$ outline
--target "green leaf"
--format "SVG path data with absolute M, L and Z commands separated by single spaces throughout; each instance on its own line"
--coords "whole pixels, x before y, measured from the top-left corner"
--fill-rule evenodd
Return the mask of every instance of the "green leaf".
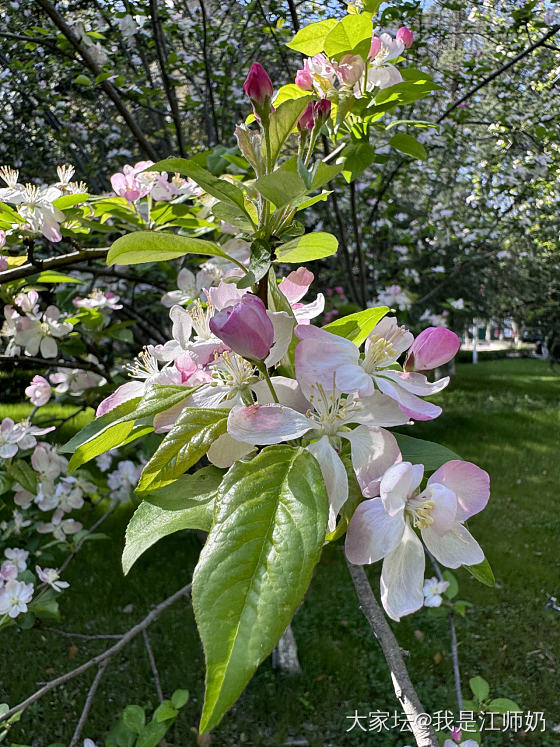
M 324 40 L 324 52 L 330 57 L 343 54 L 351 51 L 362 42 L 366 40 L 371 40 L 373 31 L 372 20 L 362 15 L 348 15 L 335 25 Z
M 487 681 L 479 676 L 470 679 L 469 683 L 471 690 L 479 702 L 484 701 L 487 697 L 489 693 L 489 685 Z
M 158 707 L 154 713 L 153 720 L 160 723 L 176 718 L 178 714 L 178 710 L 173 707 L 172 703 L 168 700 L 164 700 Z
M 424 160 L 427 158 L 427 152 L 423 145 L 415 138 L 405 133 L 397 133 L 389 140 L 389 144 L 398 151 L 415 159 Z
M 328 500 L 319 464 L 309 452 L 283 445 L 267 447 L 250 462 L 237 462 L 227 473 L 218 494 L 215 521 L 194 573 L 192 598 L 195 614 L 205 653 L 207 667 L 205 699 L 199 732 L 204 733 L 216 726 L 238 697 L 260 663 L 272 651 L 307 589 L 323 543 L 328 513 Z
M 281 168 L 271 173 L 260 177 L 254 182 L 254 186 L 260 194 L 279 208 L 297 199 L 305 194 L 307 190 L 305 185 L 299 174 L 290 170 Z
M 4 463 L 4 467 L 6 471 L 14 481 L 18 483 L 26 490 L 34 494 L 36 493 L 37 487 L 37 474 L 29 464 L 22 459 L 15 459 L 11 461 L 11 463 L 6 460 Z
M 218 245 L 213 242 L 185 236 L 155 231 L 137 231 L 122 236 L 113 243 L 107 255 L 107 265 L 126 265 L 169 260 L 178 258 L 188 254 L 197 254 L 230 258 Z
M 170 485 L 159 489 L 149 494 L 136 510 L 127 527 L 125 543 L 122 559 L 123 570 L 126 575 L 136 561 L 145 551 L 159 540 L 175 532 L 187 529 L 195 529 L 209 531 L 212 526 L 215 496 L 222 479 L 223 472 L 211 465 L 191 474 L 183 475 Z
M 45 271 L 40 273 L 35 277 L 31 279 L 32 282 L 37 283 L 58 283 L 81 284 L 85 283 L 86 281 L 66 274 L 54 271 Z
M 80 74 L 74 78 L 73 82 L 78 84 L 80 85 L 84 85 L 86 86 L 91 84 L 91 79 L 87 76 L 83 74 Z
M 140 734 L 145 725 L 146 718 L 144 709 L 137 705 L 127 705 L 123 711 L 122 718 L 125 725 L 132 731 L 137 734 Z
M 178 158 L 169 158 L 158 162 L 148 169 L 150 171 L 161 171 L 176 172 L 180 174 L 191 178 L 209 194 L 224 202 L 226 202 L 236 205 L 246 212 L 244 204 L 244 195 L 242 190 L 234 184 L 226 180 L 218 178 L 202 167 L 193 160 Z
M 488 705 L 488 711 L 500 713 L 504 714 L 510 712 L 519 712 L 522 710 L 519 705 L 515 702 L 507 698 L 496 698 L 491 701 Z
M 312 232 L 296 238 L 276 248 L 276 257 L 277 261 L 287 263 L 302 263 L 319 259 L 335 254 L 338 247 L 338 240 L 331 234 L 324 232 Z
M 272 112 L 270 116 L 270 133 L 271 161 L 273 164 L 276 162 L 283 144 L 295 128 L 300 117 L 307 105 L 313 99 L 308 94 L 307 96 L 285 101 Z
M 416 464 L 423 464 L 427 472 L 435 471 L 445 463 L 451 460 L 460 460 L 461 457 L 440 444 L 398 433 L 394 433 L 404 460 Z
M 237 287 L 242 289 L 247 288 L 257 283 L 260 279 L 266 275 L 271 264 L 271 248 L 269 243 L 263 239 L 255 239 L 251 245 L 250 251 L 249 272 L 237 283 Z
M 381 306 L 353 313 L 335 320 L 323 327 L 324 330 L 352 341 L 359 347 L 367 338 L 377 324 L 389 311 L 389 307 Z
M 307 26 L 298 31 L 292 40 L 287 45 L 290 49 L 300 52 L 306 56 L 313 56 L 323 51 L 325 41 L 330 32 L 339 23 L 334 19 L 330 18 Z
M 28 609 L 40 618 L 59 619 L 60 617 L 57 594 L 53 589 L 49 588 L 42 592 L 34 599 L 29 604 Z
M 80 193 L 76 194 L 63 195 L 55 200 L 53 201 L 53 205 L 57 208 L 61 210 L 67 209 L 81 203 L 85 202 L 89 197 L 89 193 Z
M 459 586 L 457 580 L 453 573 L 448 570 L 444 570 L 442 574 L 445 581 L 449 582 L 449 587 L 445 590 L 444 595 L 449 599 L 453 598 L 458 594 Z
M 189 691 L 185 689 L 178 689 L 173 692 L 171 698 L 171 702 L 174 708 L 178 710 L 184 706 L 188 702 L 189 698 Z
M 347 182 L 350 183 L 358 177 L 375 161 L 376 155 L 376 149 L 368 142 L 360 142 L 356 143 L 350 143 L 343 151 L 341 155 L 343 160 L 343 164 L 342 173 Z
M 206 453 L 213 441 L 226 431 L 227 418 L 230 410 L 218 409 L 185 408 L 152 457 L 144 467 L 138 486 L 138 491 L 153 490 L 171 483 L 197 462 Z
M 485 558 L 482 563 L 472 566 L 463 566 L 474 578 L 485 585 L 492 587 L 496 584 L 494 575 L 488 560 Z
M 153 720 L 146 725 L 142 732 L 138 737 L 137 741 L 133 743 L 135 747 L 157 747 L 171 726 L 172 721 L 160 722 Z

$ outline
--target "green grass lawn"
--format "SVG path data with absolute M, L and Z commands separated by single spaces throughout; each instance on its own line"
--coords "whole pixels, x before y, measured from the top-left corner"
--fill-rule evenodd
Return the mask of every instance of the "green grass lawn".
M 445 413 L 435 422 L 416 425 L 413 434 L 441 442 L 491 474 L 492 494 L 488 508 L 470 522 L 470 528 L 482 544 L 495 573 L 497 588 L 484 587 L 459 569 L 460 597 L 474 603 L 466 618 L 457 622 L 464 695 L 470 678 L 478 674 L 489 681 L 492 696 L 515 699 L 525 711 L 546 711 L 546 734 L 491 734 L 483 745 L 527 745 L 543 747 L 560 743 L 552 727 L 560 723 L 560 612 L 545 608 L 547 592 L 560 598 L 560 516 L 558 505 L 560 424 L 559 419 L 560 377 L 538 360 L 509 360 L 459 366 L 457 378 L 437 399 Z M 397 707 L 386 666 L 356 602 L 342 555 L 342 545 L 327 547 L 305 601 L 292 623 L 299 645 L 303 674 L 289 677 L 277 674 L 267 660 L 231 712 L 212 734 L 212 745 L 279 745 L 288 744 L 401 746 L 412 743 L 407 734 L 347 732 L 352 712 L 394 711 Z M 63 620 L 55 625 L 72 632 L 111 633 L 126 631 L 156 604 L 189 580 L 201 546 L 196 534 L 183 532 L 157 544 L 140 559 L 127 578 L 122 577 L 119 561 L 129 509 L 123 508 L 103 526 L 112 540 L 89 543 L 64 574 L 73 587 L 61 600 Z M 204 662 L 190 604 L 185 600 L 169 610 L 148 630 L 166 696 L 176 688 L 189 688 L 192 697 L 167 736 L 167 744 L 179 747 L 197 744 L 195 731 L 203 697 Z M 14 704 L 36 689 L 37 685 L 74 667 L 108 646 L 107 642 L 65 638 L 45 630 L 18 631 L 11 628 L 2 633 L 0 652 L 0 700 Z M 455 710 L 447 621 L 422 611 L 393 626 L 402 647 L 411 651 L 406 662 L 426 711 Z M 101 741 L 126 703 L 157 706 L 149 663 L 140 637 L 109 664 L 83 736 Z M 59 688 L 29 708 L 11 734 L 12 742 L 43 747 L 54 741 L 69 742 L 94 671 Z M 378 592 L 379 564 L 369 570 L 374 589 Z

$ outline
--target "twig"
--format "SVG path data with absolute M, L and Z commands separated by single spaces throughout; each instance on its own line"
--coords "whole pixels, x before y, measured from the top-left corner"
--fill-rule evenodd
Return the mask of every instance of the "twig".
M 533 51 L 539 47 L 544 45 L 548 39 L 555 35 L 560 29 L 560 25 L 556 24 L 547 33 L 536 42 L 524 50 L 501 67 L 486 77 L 482 81 L 447 108 L 441 116 L 437 120 L 438 125 L 442 121 L 454 110 L 473 95 L 479 90 L 498 77 L 511 67 Z
M 94 640 L 117 639 L 122 638 L 122 634 L 88 634 L 69 632 L 51 627 L 40 628 L 42 632 L 50 632 L 55 633 L 64 637 L 86 640 Z
M 28 364 L 39 365 L 51 368 L 56 367 L 75 369 L 79 369 L 88 371 L 92 371 L 100 375 L 104 375 L 104 370 L 95 364 L 91 363 L 76 361 L 70 361 L 62 359 L 46 359 L 30 356 L 16 356 L 0 355 L 0 363 L 8 366 L 11 362 L 15 367 L 19 364 Z
M 169 607 L 181 598 L 190 593 L 192 584 L 189 582 L 154 608 L 143 620 L 134 626 L 126 633 L 121 638 L 115 645 L 76 668 L 47 683 L 30 696 L 4 713 L 0 717 L 0 723 L 7 720 L 16 713 L 23 710 L 49 692 L 55 688 L 109 659 L 123 649 L 130 641 L 153 623 Z
M 159 674 L 152 649 L 150 643 L 147 631 L 143 629 L 142 634 L 145 646 L 152 671 L 157 694 L 160 704 L 164 700 Z
M 39 260 L 35 259 L 34 263 L 28 262 L 17 267 L 0 272 L 0 285 L 13 280 L 26 277 L 37 274 L 40 271 L 44 271 L 73 264 L 73 263 L 90 259 L 105 258 L 109 248 L 101 248 L 97 249 L 82 249 L 62 255 L 46 259 L 40 260 L 40 267 L 36 264 Z
M 420 718 L 425 711 L 414 689 L 404 662 L 399 645 L 374 595 L 364 570 L 362 566 L 357 566 L 347 562 L 349 570 L 362 610 L 380 645 L 387 663 L 389 667 L 395 693 L 407 718 L 409 725 L 419 747 L 438 747 L 439 743 L 434 731 L 424 719 Z
M 367 285 L 365 261 L 361 241 L 360 231 L 358 222 L 356 200 L 355 185 L 352 181 L 349 185 L 352 223 L 354 236 L 354 241 L 358 257 L 360 277 L 360 284 L 361 304 L 365 309 L 367 301 Z
M 455 623 L 454 620 L 454 614 L 451 609 L 448 613 L 448 620 L 450 632 L 450 640 L 455 692 L 458 705 L 459 713 L 463 708 L 463 699 L 461 685 L 461 681 L 458 652 L 458 648 Z M 440 582 L 444 580 L 440 567 L 436 560 L 429 550 L 425 546 L 425 550 L 431 562 L 437 577 Z
M 69 747 L 76 747 L 89 713 L 96 692 L 101 679 L 110 660 L 106 659 L 100 665 L 88 692 L 84 706 L 79 720 L 71 740 Z

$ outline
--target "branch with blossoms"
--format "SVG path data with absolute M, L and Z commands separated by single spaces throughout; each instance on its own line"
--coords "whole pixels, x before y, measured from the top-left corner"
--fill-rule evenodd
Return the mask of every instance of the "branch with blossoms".
M 234 133 L 247 169 L 236 176 L 211 173 L 204 158 L 173 158 L 127 166 L 110 180 L 117 197 L 92 199 L 64 219 L 112 221 L 123 230 L 106 255 L 108 266 L 153 264 L 200 257 L 196 272 L 182 266 L 175 289 L 161 299 L 168 310 L 172 331 L 157 344 L 149 344 L 126 366 L 131 378 L 117 386 L 97 406 L 95 419 L 59 450 L 70 455 L 66 477 L 132 443 L 141 450 L 149 433 L 152 444 L 140 469 L 122 466 L 141 501 L 127 528 L 122 564 L 126 574 L 148 546 L 179 528 L 208 532 L 192 580 L 193 606 L 205 653 L 207 677 L 199 732 L 211 732 L 235 702 L 261 662 L 274 649 L 304 597 L 325 543 L 344 541 L 347 560 L 357 566 L 383 561 L 380 600 L 387 615 L 396 622 L 424 606 L 425 547 L 446 568 L 467 567 L 477 578 L 492 579 L 485 555 L 465 523 L 484 508 L 489 498 L 489 475 L 441 446 L 409 436 L 415 422 L 436 419 L 443 410 L 428 398 L 443 391 L 450 379 L 430 380 L 427 374 L 452 359 L 460 346 L 457 335 L 446 328 L 430 327 L 415 338 L 382 304 L 317 325 L 326 301 L 322 294 L 306 299 L 315 275 L 304 265 L 336 254 L 338 237 L 324 231 L 306 233 L 299 213 L 335 196 L 339 174 L 350 184 L 389 147 L 409 156 L 422 156 L 423 148 L 407 130 L 411 120 L 380 121 L 437 88 L 430 77 L 399 65 L 413 42 L 412 32 L 402 26 L 394 36 L 374 29 L 373 12 L 365 9 L 338 20 L 330 18 L 300 30 L 287 46 L 307 56 L 294 81 L 276 91 L 262 64 L 254 63 L 243 86 L 254 112 Z M 7 313 L 10 353 L 19 345 L 26 355 L 56 356 L 57 340 L 75 323 L 49 308 L 40 310 L 33 290 L 15 297 Z M 419 745 L 436 745 L 432 731 L 416 728 L 421 706 L 381 611 L 374 606 L 373 624 L 393 674 L 395 690 Z M 109 314 L 119 300 L 106 295 L 76 302 L 82 313 Z M 61 207 L 35 202 L 22 219 L 41 217 L 52 234 Z M 402 290 L 397 285 L 383 291 L 388 302 Z M 361 245 L 361 231 L 356 219 L 353 226 L 356 245 Z M 42 396 L 50 382 L 38 381 L 36 397 Z M 18 207 L 20 198 L 14 185 L 9 199 Z M 331 155 L 321 159 L 323 138 Z

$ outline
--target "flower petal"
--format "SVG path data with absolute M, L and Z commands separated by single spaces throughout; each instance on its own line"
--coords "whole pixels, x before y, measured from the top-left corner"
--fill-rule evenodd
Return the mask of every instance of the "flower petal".
M 375 382 L 381 391 L 396 401 L 399 404 L 401 411 L 410 417 L 421 421 L 434 419 L 440 415 L 442 411 L 440 407 L 428 402 L 426 402 L 417 396 L 406 391 L 395 382 L 381 376 L 375 375 Z
M 473 463 L 460 460 L 451 460 L 440 467 L 428 480 L 428 484 L 437 483 L 443 485 L 453 491 L 457 497 L 458 506 L 456 519 L 461 522 L 484 509 L 489 499 L 490 491 L 490 479 L 488 473 Z
M 370 396 L 374 393 L 375 389 L 373 381 L 370 375 L 366 373 L 361 366 L 353 364 L 346 364 L 338 367 L 336 371 L 335 385 L 338 390 L 345 393 L 357 392 L 362 397 Z
M 351 563 L 358 565 L 370 564 L 376 562 L 390 553 L 399 545 L 405 528 L 405 523 L 402 513 L 392 517 L 386 512 L 382 502 L 378 497 L 363 502 L 358 506 L 350 521 L 346 535 L 345 546 L 346 556 Z
M 457 499 L 455 493 L 442 485 L 435 483 L 428 485 L 424 491 L 413 500 L 416 502 L 433 501 L 434 505 L 430 512 L 430 516 L 434 522 L 430 526 L 435 532 L 441 536 L 452 528 L 456 521 L 457 507 Z
M 309 404 L 303 395 L 297 381 L 288 377 L 278 376 L 272 376 L 271 381 L 278 398 L 280 404 L 284 405 L 301 413 L 305 413 L 309 408 Z M 256 395 L 259 404 L 269 404 L 274 402 L 266 381 L 261 380 L 250 386 Z
M 412 372 L 403 372 L 391 370 L 385 370 L 376 374 L 395 382 L 399 386 L 409 392 L 421 396 L 429 396 L 437 393 L 444 389 L 449 383 L 449 377 L 444 377 L 434 382 L 429 382 L 426 376 L 423 374 Z
M 254 405 L 247 407 L 237 406 L 232 409 L 228 418 L 227 432 L 236 440 L 257 445 L 266 445 L 278 443 L 302 436 L 309 430 L 314 427 L 314 423 L 303 415 L 289 408 L 279 404 L 267 404 L 263 405 Z
M 380 495 L 385 509 L 389 515 L 393 516 L 402 511 L 413 489 L 413 482 L 415 475 L 411 462 L 401 462 L 390 467 L 383 476 L 380 483 Z
M 277 312 L 267 311 L 267 314 L 272 323 L 274 330 L 274 341 L 267 356 L 264 360 L 265 365 L 269 368 L 277 364 L 287 352 L 291 342 L 295 321 L 294 317 L 285 312 Z
M 409 420 L 408 414 L 404 413 L 401 407 L 390 397 L 375 391 L 371 396 L 363 398 L 361 402 L 363 408 L 352 416 L 350 422 L 354 422 L 370 426 L 379 426 L 386 427 L 406 424 Z
M 145 389 L 145 382 L 133 380 L 126 383 L 117 388 L 112 394 L 100 403 L 96 411 L 96 417 L 100 417 L 123 403 L 128 401 L 137 397 L 143 396 Z
M 336 527 L 336 518 L 340 510 L 348 498 L 348 477 L 341 459 L 330 443 L 327 436 L 323 436 L 320 440 L 311 444 L 306 448 L 316 458 L 319 463 L 324 480 L 329 500 L 329 508 L 328 531 L 332 532 Z
M 384 558 L 381 577 L 381 598 L 384 608 L 391 619 L 399 621 L 402 616 L 412 613 L 422 607 L 424 602 L 423 585 L 425 562 L 424 550 L 420 540 L 406 521 L 401 541 L 395 549 Z
M 291 304 L 298 302 L 306 293 L 314 278 L 313 273 L 304 267 L 299 267 L 297 270 L 293 271 L 285 278 L 281 281 L 278 287 Z
M 462 524 L 455 523 L 451 530 L 440 536 L 431 526 L 421 530 L 422 537 L 427 548 L 442 565 L 455 569 L 462 565 L 475 565 L 481 563 L 484 559 L 484 554 L 479 544 Z
M 403 460 L 395 437 L 388 431 L 381 428 L 369 428 L 361 424 L 354 430 L 347 432 L 342 432 L 338 434 L 350 441 L 352 464 L 363 495 L 369 498 L 379 495 L 379 488 L 382 476 L 391 465 Z
M 301 324 L 309 324 L 309 320 L 319 316 L 324 311 L 325 299 L 323 294 L 319 293 L 315 299 L 315 300 L 307 304 L 295 303 L 292 309 L 298 323 Z
M 169 312 L 169 316 L 172 322 L 172 336 L 179 344 L 181 348 L 186 349 L 190 339 L 192 331 L 192 317 L 182 306 L 174 305 Z
M 326 391 L 333 391 L 335 384 L 335 377 L 337 369 L 346 364 L 354 364 L 361 374 L 361 369 L 358 364 L 359 358 L 359 350 L 352 342 L 327 332 L 311 325 L 298 325 L 295 329 L 296 336 L 302 341 L 296 346 L 295 357 L 296 376 L 307 399 L 312 393 L 312 388 L 317 384 L 322 385 Z
M 228 468 L 236 461 L 246 456 L 256 449 L 251 445 L 243 442 L 236 441 L 227 432 L 219 436 L 211 445 L 207 453 L 207 457 L 211 463 L 220 468 Z

